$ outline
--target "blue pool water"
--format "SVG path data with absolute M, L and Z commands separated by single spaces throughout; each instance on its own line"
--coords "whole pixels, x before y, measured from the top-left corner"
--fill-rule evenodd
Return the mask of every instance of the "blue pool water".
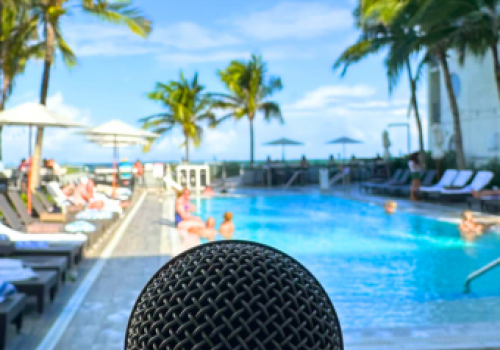
M 293 256 L 307 267 L 323 285 L 334 303 L 344 329 L 372 327 L 398 327 L 493 321 L 500 321 L 500 268 L 482 277 L 472 284 L 473 293 L 468 295 L 462 293 L 464 280 L 469 273 L 500 256 L 500 234 L 490 234 L 473 243 L 467 243 L 461 240 L 455 225 L 401 212 L 393 216 L 386 215 L 380 207 L 318 194 L 314 195 L 290 195 L 208 199 L 200 202 L 201 217 L 214 216 L 219 224 L 224 211 L 228 210 L 234 213 L 234 221 L 237 228 L 234 238 L 259 242 L 275 247 Z

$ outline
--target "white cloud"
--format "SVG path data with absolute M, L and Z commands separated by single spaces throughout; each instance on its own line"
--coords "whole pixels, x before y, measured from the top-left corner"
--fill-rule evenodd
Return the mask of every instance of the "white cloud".
M 272 8 L 271 9 L 243 16 L 234 20 L 233 24 L 241 30 L 246 36 L 261 40 L 283 39 L 284 38 L 304 39 L 316 37 L 328 34 L 332 32 L 346 29 L 350 27 L 353 23 L 351 10 L 343 8 L 333 7 L 321 2 L 283 2 Z
M 306 93 L 303 98 L 292 104 L 284 106 L 285 109 L 302 110 L 324 108 L 342 99 L 349 98 L 366 98 L 374 95 L 376 91 L 372 87 L 365 85 L 347 86 L 349 85 L 329 85 L 320 87 L 312 91 Z
M 185 64 L 217 62 L 225 61 L 228 62 L 235 59 L 247 59 L 250 55 L 250 51 L 215 51 L 215 52 L 199 54 L 201 53 L 181 53 L 161 54 L 158 59 L 162 62 L 176 64 Z
M 75 24 L 68 23 L 65 27 L 65 37 L 78 56 L 110 56 L 141 55 L 153 53 L 161 54 L 168 52 L 177 52 L 181 50 L 190 51 L 225 47 L 240 44 L 240 39 L 230 34 L 211 31 L 194 23 L 188 22 L 180 22 L 167 26 L 156 28 L 148 38 L 144 39 L 132 34 L 127 28 L 103 23 Z
M 179 22 L 168 27 L 160 28 L 152 32 L 150 39 L 151 41 L 168 47 L 172 47 L 184 50 L 195 50 L 224 47 L 241 43 L 241 40 L 230 34 L 213 32 L 194 23 L 190 22 Z

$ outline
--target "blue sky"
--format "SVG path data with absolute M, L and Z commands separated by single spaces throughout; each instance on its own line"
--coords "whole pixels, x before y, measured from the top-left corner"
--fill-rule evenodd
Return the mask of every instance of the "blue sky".
M 70 71 L 60 62 L 56 62 L 50 82 L 49 108 L 90 125 L 97 125 L 112 119 L 119 119 L 139 127 L 138 119 L 161 111 L 160 106 L 146 99 L 144 94 L 154 88 L 156 82 L 177 79 L 181 68 L 189 78 L 197 71 L 201 82 L 211 91 L 222 91 L 223 87 L 217 78 L 216 71 L 225 67 L 233 59 L 248 59 L 252 53 L 260 53 L 268 63 L 269 72 L 282 78 L 284 89 L 273 98 L 281 104 L 286 124 L 266 123 L 259 118 L 255 129 L 256 159 L 281 158 L 281 149 L 262 146 L 266 142 L 283 136 L 304 142 L 304 146 L 287 148 L 287 157 L 296 158 L 304 154 L 311 158 L 324 158 L 341 152 L 341 146 L 325 145 L 327 141 L 344 135 L 362 140 L 364 144 L 347 147 L 349 155 L 372 156 L 382 152 L 381 132 L 392 122 L 407 122 L 408 82 L 403 76 L 397 90 L 389 97 L 381 57 L 373 57 L 351 68 L 343 79 L 330 68 L 343 49 L 358 37 L 352 22 L 353 0 L 292 2 L 288 1 L 262 0 L 239 2 L 225 0 L 169 2 L 162 0 L 137 1 L 155 27 L 147 40 L 131 35 L 127 29 L 106 24 L 88 16 L 77 14 L 63 25 L 64 35 L 79 58 L 79 65 Z M 192 152 L 192 160 L 245 160 L 249 158 L 249 130 L 247 120 L 238 122 L 228 121 L 215 130 L 206 130 L 202 146 Z M 45 139 L 43 156 L 65 162 L 98 162 L 111 160 L 112 151 L 94 146 L 69 130 L 49 130 Z M 137 148 L 122 149 L 120 155 L 147 160 L 180 160 L 185 151 L 178 146 L 183 142 L 180 132 L 176 130 L 158 141 L 149 153 L 144 154 Z M 41 62 L 33 62 L 17 81 L 14 93 L 6 108 L 38 99 L 42 66 Z M 4 133 L 4 159 L 6 163 L 16 162 L 28 152 L 27 129 L 9 126 Z M 406 133 L 404 129 L 391 129 L 392 152 L 396 154 L 406 150 Z M 419 98 L 424 119 L 426 114 L 426 84 L 422 82 Z M 413 149 L 417 148 L 416 129 L 411 118 Z

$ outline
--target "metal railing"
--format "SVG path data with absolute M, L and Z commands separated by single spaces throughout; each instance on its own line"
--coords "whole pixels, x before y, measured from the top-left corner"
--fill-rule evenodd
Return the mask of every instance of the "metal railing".
M 464 293 L 469 293 L 470 291 L 470 285 L 472 281 L 489 271 L 490 271 L 494 268 L 500 265 L 500 257 L 481 268 L 470 274 L 467 278 L 464 285 Z

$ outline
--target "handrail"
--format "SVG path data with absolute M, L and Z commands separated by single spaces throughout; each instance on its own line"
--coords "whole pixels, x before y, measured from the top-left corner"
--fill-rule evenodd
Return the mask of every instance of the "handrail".
M 349 167 L 345 167 L 342 172 L 340 172 L 335 175 L 329 180 L 329 184 L 332 185 L 341 180 L 350 174 L 350 169 Z
M 285 186 L 285 188 L 289 188 L 301 173 L 305 171 L 301 170 L 297 170 L 292 177 Z
M 495 267 L 500 265 L 500 258 L 497 259 L 489 263 L 483 267 L 475 271 L 468 276 L 465 282 L 464 287 L 464 293 L 467 293 L 466 294 L 470 292 L 470 284 L 473 280 L 494 268 Z

